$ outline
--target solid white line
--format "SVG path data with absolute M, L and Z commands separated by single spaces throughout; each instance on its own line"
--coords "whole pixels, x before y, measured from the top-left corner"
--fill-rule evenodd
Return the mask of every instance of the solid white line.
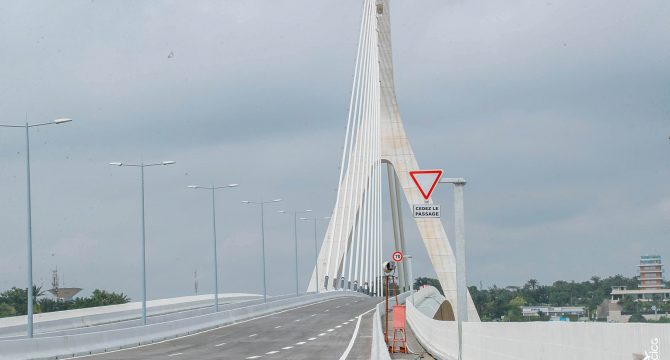
M 176 340 L 194 336 L 213 331 L 232 326 L 260 319 L 295 310 L 339 299 L 335 298 L 333 299 L 327 299 L 322 301 L 301 306 L 284 310 L 277 312 L 256 317 L 225 325 L 182 336 L 168 339 L 152 343 L 115 350 L 93 354 L 74 357 L 69 359 L 74 359 L 104 355 L 117 352 L 140 348 L 169 342 Z
M 183 353 L 176 353 L 168 355 L 168 357 L 178 356 L 179 355 L 183 355 Z
M 219 347 L 224 345 L 227 343 L 222 343 L 215 345 L 215 347 Z
M 346 360 L 346 359 L 350 352 L 353 347 L 356 338 L 359 330 L 361 320 L 363 316 L 370 312 L 374 310 L 376 308 L 373 308 L 363 313 L 358 316 L 358 320 L 355 327 L 354 332 L 350 341 L 347 347 L 342 355 L 339 360 Z
M 293 346 L 285 346 L 287 347 L 283 347 L 282 350 L 287 350 L 293 348 Z

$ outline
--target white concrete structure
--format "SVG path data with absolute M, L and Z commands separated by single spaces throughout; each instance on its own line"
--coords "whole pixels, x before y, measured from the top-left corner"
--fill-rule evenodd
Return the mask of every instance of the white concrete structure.
M 539 359 L 550 360 L 583 359 L 596 360 L 624 360 L 667 359 L 670 355 L 670 324 L 618 324 L 587 322 L 464 322 L 463 327 L 463 358 L 469 360 L 498 360 L 502 359 L 533 360 Z M 456 359 L 458 346 L 456 322 L 434 320 L 415 307 L 412 302 L 412 297 L 408 297 L 406 301 L 407 309 L 407 322 L 421 344 L 437 359 Z M 417 292 L 414 296 L 414 301 L 419 304 L 436 293 L 436 288 L 428 287 Z
M 308 291 L 316 291 L 316 273 L 321 274 L 323 281 L 319 281 L 322 289 L 347 288 L 369 284 L 373 293 L 379 288 L 380 264 L 388 255 L 381 252 L 381 164 L 386 164 L 387 168 L 393 220 L 395 245 L 397 250 L 405 250 L 400 193 L 401 189 L 409 205 L 425 203 L 424 199 L 410 178 L 409 171 L 420 169 L 402 122 L 396 98 L 393 71 L 389 7 L 389 0 L 365 0 L 357 60 L 336 205 L 318 259 L 318 271 L 313 272 Z M 455 256 L 439 218 L 417 218 L 416 223 L 433 266 L 447 298 L 456 313 L 457 307 L 456 285 L 457 285 Z M 399 266 L 400 287 L 407 288 L 407 271 L 401 262 Z M 470 321 L 478 321 L 479 317 L 468 295 L 468 317 Z

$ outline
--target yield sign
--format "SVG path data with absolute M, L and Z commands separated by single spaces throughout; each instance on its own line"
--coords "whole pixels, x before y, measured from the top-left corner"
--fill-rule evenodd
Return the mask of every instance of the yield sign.
M 409 173 L 412 179 L 421 193 L 425 200 L 429 200 L 431 194 L 442 175 L 443 171 L 440 169 L 433 170 L 422 170 L 410 171 Z

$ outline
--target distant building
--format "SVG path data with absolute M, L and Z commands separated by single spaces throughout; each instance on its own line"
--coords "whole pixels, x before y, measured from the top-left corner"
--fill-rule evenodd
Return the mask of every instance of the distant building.
M 625 286 L 616 286 L 612 288 L 611 297 L 611 302 L 617 302 L 621 300 L 625 297 L 632 297 L 636 301 L 670 301 L 670 289 L 662 288 L 656 288 L 654 289 L 646 288 L 630 290 Z
M 640 289 L 660 289 L 665 287 L 663 273 L 664 272 L 663 267 L 662 260 L 660 255 L 642 255 L 640 258 L 640 262 L 638 266 L 639 278 L 640 283 L 639 285 Z
M 546 316 L 554 317 L 571 316 L 576 316 L 581 317 L 585 315 L 586 311 L 584 307 L 577 307 L 573 306 L 569 307 L 562 307 L 540 306 L 522 306 L 521 308 L 523 317 L 533 317 L 540 316 L 540 312 L 541 313 Z

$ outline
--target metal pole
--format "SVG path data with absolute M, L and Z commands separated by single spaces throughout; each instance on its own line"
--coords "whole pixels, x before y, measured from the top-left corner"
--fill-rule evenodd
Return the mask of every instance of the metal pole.
M 464 217 L 464 202 L 463 195 L 465 182 L 454 182 L 455 229 L 456 245 L 457 300 L 459 347 L 459 352 L 458 359 L 462 360 L 463 348 L 463 343 L 462 322 L 468 321 L 467 302 L 467 294 L 465 270 L 465 245 L 464 234 L 465 230 Z
M 267 298 L 266 275 L 266 270 L 265 249 L 264 226 L 264 203 L 262 200 L 260 204 L 261 206 L 261 215 L 262 237 L 262 252 L 263 274 L 263 292 L 264 302 L 267 302 Z
M 27 265 L 28 269 L 27 286 L 27 337 L 32 339 L 33 335 L 33 277 L 32 270 L 33 272 L 32 260 L 32 232 L 31 189 L 30 166 L 29 135 L 29 126 L 27 121 L 25 126 L 26 142 L 26 168 L 27 190 Z
M 408 260 L 409 280 L 410 292 L 412 296 L 412 304 L 415 305 L 414 302 L 414 291 L 413 287 L 414 281 L 412 267 L 412 256 L 406 256 L 406 257 Z
M 142 285 L 143 289 L 142 308 L 142 320 L 144 325 L 148 324 L 147 323 L 147 319 L 146 298 L 147 300 L 146 291 L 146 252 L 145 219 L 145 200 L 144 177 L 144 163 L 140 164 L 141 172 L 141 197 L 142 219 Z
M 318 255 L 317 234 L 317 220 L 318 219 L 314 218 L 314 239 L 315 259 L 315 271 L 316 289 L 316 293 L 320 293 L 319 284 L 318 277 L 319 279 L 318 268 Z
M 215 312 L 219 312 L 219 299 L 218 294 L 219 296 L 218 281 L 218 267 L 217 246 L 216 223 L 215 193 L 215 190 L 213 186 L 212 191 L 212 213 L 213 235 L 213 245 L 214 267 L 214 279 L 215 285 L 214 289 L 215 295 L 214 294 L 215 304 Z
M 297 212 L 294 212 L 294 240 L 295 262 L 295 270 L 296 292 L 296 296 L 299 296 L 299 289 L 298 268 L 298 248 L 297 227 Z

